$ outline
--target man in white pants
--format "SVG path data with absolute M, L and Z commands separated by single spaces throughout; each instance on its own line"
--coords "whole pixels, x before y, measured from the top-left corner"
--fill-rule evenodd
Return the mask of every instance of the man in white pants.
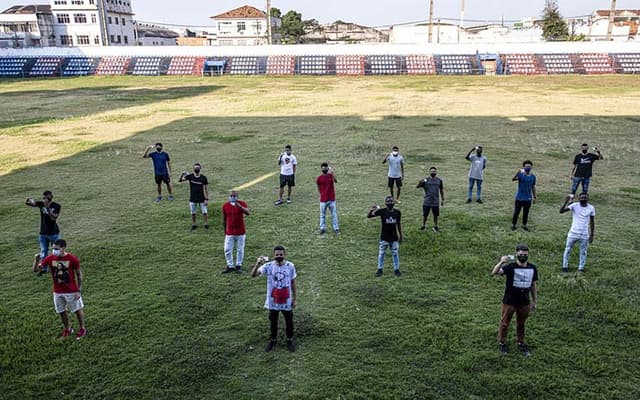
M 244 255 L 244 250 L 246 231 L 244 220 L 244 216 L 251 214 L 246 202 L 238 199 L 237 191 L 231 190 L 229 197 L 229 201 L 222 205 L 223 225 L 225 229 L 225 235 L 224 250 L 226 261 L 226 266 L 222 273 L 228 273 L 234 270 L 237 274 L 242 272 L 242 266 Z M 236 249 L 236 259 L 234 268 L 233 253 L 234 245 Z
M 568 272 L 568 264 L 571 251 L 576 242 L 580 242 L 580 251 L 578 269 L 579 272 L 584 272 L 586 262 L 588 245 L 593 242 L 595 226 L 595 208 L 589 202 L 589 196 L 585 191 L 579 195 L 579 202 L 568 203 L 572 200 L 573 196 L 569 195 L 560 209 L 560 213 L 572 212 L 572 225 L 568 234 L 563 259 L 562 272 Z

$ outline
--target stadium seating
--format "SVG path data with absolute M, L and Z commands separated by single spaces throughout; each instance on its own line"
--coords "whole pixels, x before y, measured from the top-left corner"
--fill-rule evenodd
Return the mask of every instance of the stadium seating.
M 451 75 L 468 75 L 473 73 L 473 69 L 471 59 L 471 58 L 476 56 L 462 55 L 438 55 L 440 67 L 438 71 L 440 74 Z
M 368 64 L 368 72 L 373 75 L 393 75 L 398 74 L 399 70 L 397 61 L 396 56 L 386 55 L 373 55 L 365 58 L 365 64 Z
M 152 75 L 159 75 L 160 69 L 161 57 L 140 57 L 135 59 L 132 75 L 145 75 L 147 76 Z
M 532 54 L 505 54 L 505 60 L 506 66 L 505 66 L 507 74 L 520 75 L 525 75 L 540 74 L 541 71 L 537 63 L 536 57 Z
M 60 75 L 60 67 L 63 59 L 59 57 L 43 57 L 37 59 L 35 63 L 31 68 L 29 72 L 29 76 L 34 77 L 43 77 L 47 76 L 49 77 L 53 76 Z
M 236 75 L 250 75 L 258 73 L 258 57 L 248 57 L 242 56 L 240 57 L 234 57 L 230 59 L 229 73 Z
M 98 63 L 98 59 L 90 58 L 70 58 L 66 59 L 66 63 L 63 63 L 62 68 L 62 76 L 81 76 L 90 75 L 94 74 Z
M 541 62 L 545 66 L 546 73 L 551 74 L 570 74 L 577 73 L 571 60 L 570 55 L 566 54 L 540 54 Z
M 406 57 L 406 68 L 408 74 L 417 75 L 432 75 L 436 73 L 435 61 L 433 57 L 424 55 L 410 55 Z
M 615 72 L 629 74 L 640 74 L 640 53 L 627 54 L 623 53 L 624 54 L 613 54 L 613 59 L 615 64 Z
M 205 59 L 204 57 L 173 57 L 170 62 L 167 72 L 167 75 L 181 75 L 185 76 L 190 75 L 202 75 L 204 67 Z
M 4 58 L 0 58 L 0 77 L 21 77 L 25 76 L 25 67 L 28 61 L 27 58 L 8 57 Z
M 325 75 L 328 73 L 327 60 L 327 56 L 303 56 L 298 58 L 298 65 L 297 70 L 299 74 L 308 75 Z
M 127 71 L 128 68 L 131 61 L 131 57 L 103 57 L 100 61 L 96 70 L 96 75 L 124 75 Z
M 267 60 L 267 64 L 266 75 L 293 75 L 295 72 L 295 57 L 291 56 L 269 56 Z
M 577 57 L 579 63 L 582 64 L 582 68 L 586 74 L 609 74 L 613 73 L 612 61 L 608 54 L 596 53 L 585 54 L 579 54 Z
M 336 56 L 336 75 L 351 75 L 355 76 L 364 75 L 365 71 L 364 64 L 364 56 Z

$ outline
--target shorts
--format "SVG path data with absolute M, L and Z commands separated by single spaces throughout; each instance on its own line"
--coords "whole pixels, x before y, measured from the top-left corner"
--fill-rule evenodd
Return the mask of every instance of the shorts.
M 208 214 L 208 211 L 207 206 L 204 202 L 198 203 L 193 202 L 189 202 L 190 210 L 191 215 L 195 215 L 197 211 L 197 206 L 199 203 L 202 214 Z
M 432 211 L 434 216 L 438 217 L 439 215 L 439 206 L 429 206 L 423 205 L 423 216 L 426 217 L 428 216 L 430 211 Z
M 163 181 L 165 184 L 169 184 L 170 182 L 170 176 L 168 175 L 155 175 L 155 180 L 156 184 L 160 185 Z
M 282 188 L 286 186 L 293 187 L 295 186 L 295 175 L 284 175 L 280 174 L 280 188 Z
M 394 181 L 397 187 L 402 187 L 402 178 L 396 178 L 388 177 L 388 186 L 389 188 L 393 188 L 394 184 Z
M 55 311 L 58 313 L 62 313 L 68 310 L 73 313 L 74 313 L 80 310 L 84 307 L 83 301 L 80 295 L 76 300 L 77 293 L 53 293 L 54 305 Z

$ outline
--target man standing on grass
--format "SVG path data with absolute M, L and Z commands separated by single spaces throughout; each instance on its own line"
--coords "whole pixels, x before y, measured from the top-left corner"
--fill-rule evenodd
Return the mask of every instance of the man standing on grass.
M 66 252 L 67 242 L 62 239 L 58 239 L 53 243 L 52 250 L 52 255 L 45 257 L 41 264 L 43 269 L 50 269 L 53 281 L 53 296 L 55 309 L 60 315 L 64 328 L 60 335 L 62 337 L 67 337 L 73 333 L 68 316 L 67 309 L 76 314 L 78 320 L 79 328 L 75 336 L 77 340 L 83 338 L 87 333 L 84 320 L 83 301 L 81 294 L 83 282 L 83 276 L 78 258 L 73 254 Z
M 335 234 L 340 234 L 335 198 L 335 188 L 334 184 L 338 182 L 332 170 L 326 162 L 321 163 L 321 170 L 322 174 L 317 177 L 316 182 L 320 196 L 320 234 L 323 235 L 326 231 L 326 226 L 325 222 L 327 209 L 331 210 L 332 222 L 332 226 Z
M 465 158 L 467 160 L 471 162 L 469 173 L 468 197 L 466 202 L 467 204 L 472 202 L 472 195 L 474 183 L 476 186 L 477 193 L 476 196 L 476 201 L 481 204 L 483 203 L 481 196 L 482 187 L 484 170 L 485 170 L 487 161 L 486 157 L 482 155 L 483 147 L 479 145 L 477 145 L 469 151 Z M 471 154 L 474 152 L 475 150 L 475 154 Z
M 292 153 L 292 149 L 291 145 L 286 145 L 284 153 L 281 153 L 278 159 L 278 164 L 280 167 L 279 197 L 279 199 L 273 204 L 277 206 L 283 204 L 284 187 L 287 186 L 287 203 L 291 204 L 291 195 L 292 189 L 295 185 L 295 174 L 297 166 L 297 158 Z
M 579 195 L 579 202 L 575 202 L 568 204 L 572 199 L 573 195 L 567 196 L 563 205 L 560 209 L 560 214 L 572 211 L 572 224 L 567 236 L 566 244 L 563 259 L 562 272 L 568 272 L 568 264 L 571 251 L 576 242 L 580 242 L 580 248 L 578 270 L 580 272 L 584 272 L 586 262 L 588 245 L 593 242 L 595 226 L 595 208 L 589 202 L 589 197 L 588 193 L 584 192 Z
M 157 187 L 157 191 L 158 195 L 155 201 L 159 203 L 162 199 L 162 181 L 166 184 L 167 189 L 169 193 L 168 200 L 171 201 L 173 200 L 171 180 L 170 175 L 171 175 L 170 158 L 168 153 L 164 152 L 162 143 L 159 142 L 155 144 L 156 152 L 150 152 L 154 147 L 153 145 L 148 146 L 143 154 L 143 158 L 151 158 L 153 162 L 154 172 L 154 177 Z
M 385 197 L 385 209 L 376 205 L 372 206 L 367 216 L 368 218 L 381 217 L 381 234 L 379 243 L 378 266 L 375 276 L 380 277 L 383 273 L 384 259 L 388 248 L 390 247 L 393 261 L 394 273 L 397 277 L 401 276 L 399 256 L 399 245 L 402 240 L 401 219 L 401 212 L 394 208 L 394 200 L 392 196 Z
M 59 238 L 60 232 L 57 222 L 61 209 L 61 205 L 53 201 L 53 195 L 51 191 L 47 190 L 43 192 L 42 201 L 36 201 L 32 198 L 26 199 L 26 205 L 32 207 L 38 207 L 40 214 L 40 224 L 39 239 L 40 253 L 35 255 L 32 267 L 33 271 L 37 273 L 37 266 L 47 255 L 49 250 L 49 246 Z M 40 274 L 48 272 L 44 268 Z
M 444 195 L 443 182 L 437 175 L 437 167 L 430 167 L 429 176 L 419 181 L 415 188 L 423 188 L 425 192 L 423 206 L 423 220 L 421 230 L 426 230 L 426 222 L 430 212 L 432 212 L 434 221 L 433 232 L 439 232 L 438 219 L 440 206 L 444 206 Z
M 266 352 L 270 352 L 275 346 L 277 342 L 278 322 L 280 312 L 282 312 L 285 320 L 286 332 L 286 343 L 287 349 L 291 352 L 295 352 L 293 315 L 292 310 L 296 307 L 297 301 L 296 270 L 294 264 L 285 260 L 286 252 L 284 246 L 275 246 L 273 253 L 273 261 L 267 263 L 267 257 L 259 257 L 252 269 L 251 276 L 266 275 L 267 279 L 267 291 L 264 307 L 269 310 L 270 330 L 270 339 L 265 349 Z
M 515 312 L 517 320 L 516 332 L 517 347 L 524 356 L 530 356 L 531 352 L 525 341 L 525 325 L 528 315 L 535 310 L 537 301 L 537 287 L 538 275 L 536 266 L 528 262 L 529 248 L 524 244 L 518 244 L 516 248 L 516 261 L 508 264 L 509 256 L 502 256 L 500 260 L 494 267 L 492 271 L 492 275 L 506 275 L 506 281 L 505 292 L 503 298 L 502 313 L 498 336 L 499 349 L 502 354 L 508 353 L 508 347 L 505 342 L 510 322 Z
M 515 198 L 515 203 L 511 229 L 516 230 L 516 226 L 521 209 L 523 211 L 522 224 L 522 229 L 526 231 L 530 231 L 527 225 L 529 212 L 531 205 L 536 202 L 537 198 L 536 193 L 536 176 L 531 173 L 532 167 L 532 162 L 529 160 L 522 162 L 523 168 L 518 170 L 512 180 L 518 182 L 517 192 Z
M 392 152 L 386 155 L 382 162 L 383 164 L 387 162 L 389 163 L 388 176 L 388 186 L 390 190 L 390 194 L 393 199 L 393 188 L 395 183 L 397 194 L 395 200 L 398 203 L 400 203 L 400 196 L 402 184 L 404 173 L 404 158 L 399 154 L 399 150 L 397 146 L 392 146 Z
M 208 212 L 207 208 L 209 196 L 208 189 L 208 181 L 206 176 L 201 174 L 201 164 L 195 163 L 193 167 L 193 174 L 190 174 L 186 171 L 183 172 L 179 178 L 179 182 L 189 181 L 190 187 L 190 196 L 189 203 L 192 222 L 191 230 L 193 231 L 197 228 L 196 219 L 197 207 L 199 206 L 201 210 L 204 222 L 205 229 L 209 229 L 208 220 Z
M 604 159 L 602 153 L 597 147 L 594 147 L 595 154 L 593 153 L 589 153 L 589 147 L 587 143 L 583 143 L 581 147 L 581 152 L 574 157 L 573 166 L 570 174 L 570 178 L 572 182 L 571 194 L 575 195 L 579 184 L 582 184 L 582 192 L 587 193 L 589 187 L 593 164 L 595 161 Z
M 242 265 L 244 256 L 244 252 L 246 232 L 244 216 L 251 214 L 246 202 L 238 199 L 237 191 L 231 189 L 229 197 L 229 201 L 222 205 L 222 210 L 223 224 L 225 231 L 224 252 L 226 260 L 226 266 L 222 273 L 228 273 L 234 270 L 237 273 L 242 273 Z M 233 253 L 234 245 L 236 249 L 236 260 L 234 269 Z

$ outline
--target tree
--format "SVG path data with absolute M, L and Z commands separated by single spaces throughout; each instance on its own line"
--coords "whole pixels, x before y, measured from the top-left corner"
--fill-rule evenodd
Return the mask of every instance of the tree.
M 273 17 L 277 18 L 281 18 L 282 14 L 280 10 L 278 8 L 272 7 L 270 10 L 270 16 Z
M 303 35 L 305 34 L 304 25 L 301 14 L 294 11 L 295 10 L 289 10 L 282 18 L 282 22 L 279 31 L 282 37 L 283 43 L 298 43 Z
M 550 41 L 558 41 L 567 40 L 569 37 L 568 27 L 560 14 L 557 0 L 546 0 L 543 12 L 542 28 L 543 32 L 542 35 L 545 40 Z

